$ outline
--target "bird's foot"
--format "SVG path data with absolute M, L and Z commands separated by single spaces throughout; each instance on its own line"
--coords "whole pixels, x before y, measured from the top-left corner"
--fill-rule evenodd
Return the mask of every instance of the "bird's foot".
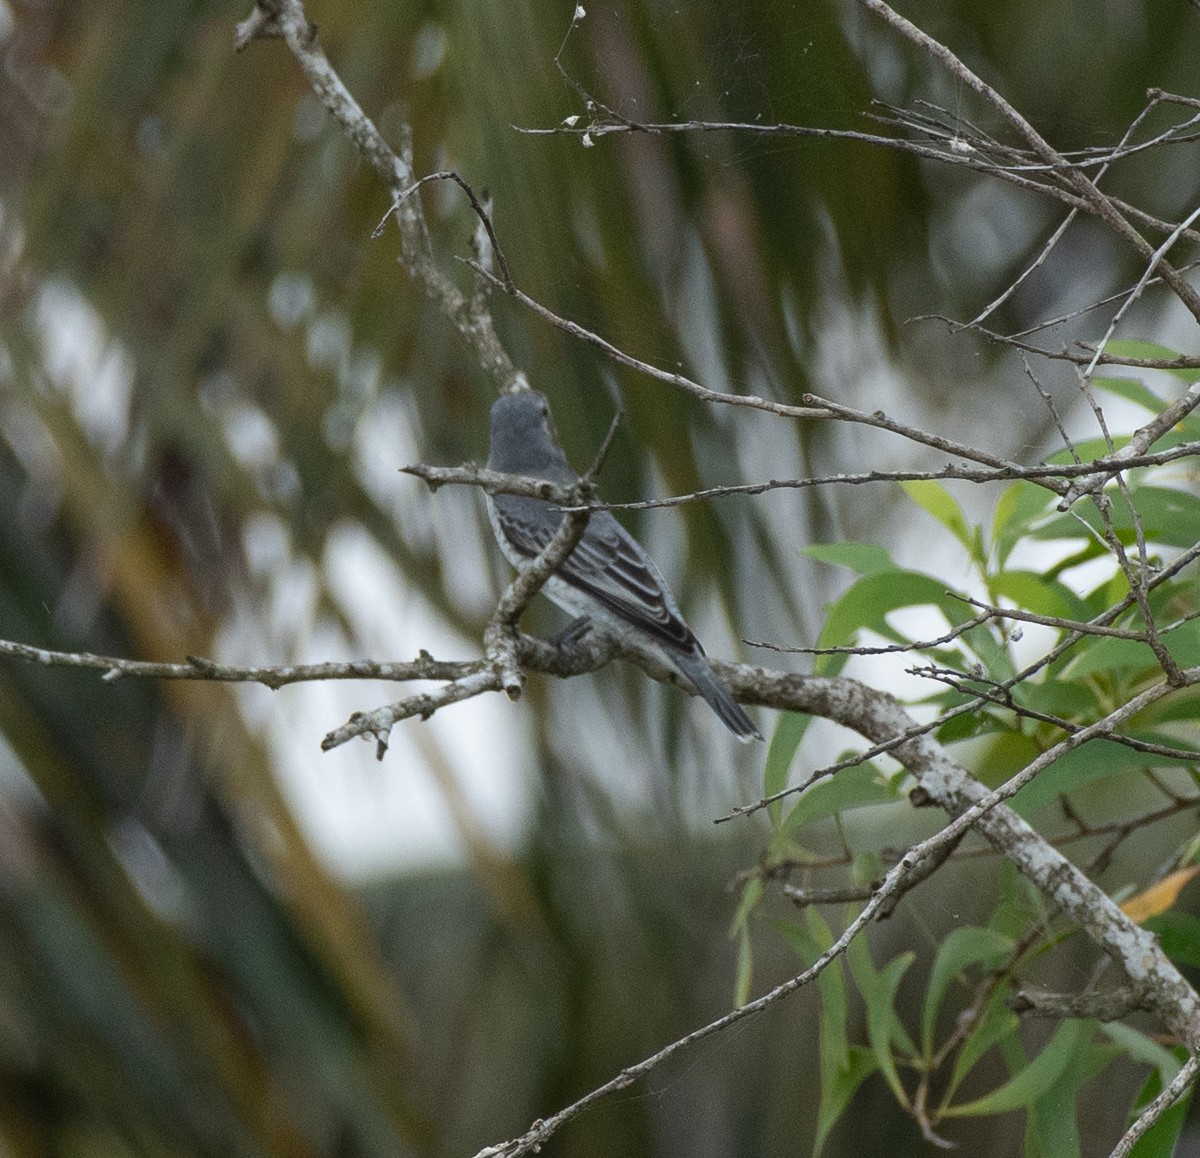
M 585 637 L 593 628 L 593 621 L 587 616 L 580 616 L 567 625 L 564 629 L 548 641 L 560 653 L 571 649 Z

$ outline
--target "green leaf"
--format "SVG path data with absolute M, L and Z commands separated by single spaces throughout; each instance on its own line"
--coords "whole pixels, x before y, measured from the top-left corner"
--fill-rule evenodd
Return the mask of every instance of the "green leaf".
M 988 578 L 993 603 L 1000 597 L 1007 597 L 1020 609 L 1041 615 L 1085 621 L 1090 618 L 1085 602 L 1062 583 L 1035 572 L 1019 570 L 999 572 Z
M 1013 696 L 1018 704 L 1076 722 L 1090 722 L 1107 711 L 1098 697 L 1096 689 L 1089 683 L 1069 682 L 1059 673 L 1056 678 L 1023 682 L 1013 689 Z
M 1023 816 L 1030 816 L 1043 806 L 1085 785 L 1113 776 L 1139 772 L 1146 767 L 1173 763 L 1164 757 L 1150 756 L 1109 740 L 1095 739 L 1067 753 L 1046 768 L 1012 798 L 1011 805 Z
M 1200 714 L 1200 697 L 1193 690 L 1177 694 L 1150 706 L 1140 717 L 1154 722 L 1177 721 L 1194 722 Z M 1180 747 L 1178 737 L 1172 743 Z
M 1076 1099 L 1060 1088 L 1060 1083 L 1056 1083 L 1030 1106 L 1026 1124 L 1024 1151 L 1026 1158 L 1081 1158 L 1081 1152 Z
M 1090 1043 L 1073 1054 L 1060 1076 L 1040 1093 L 1031 1106 L 1026 1128 L 1027 1154 L 1041 1158 L 1077 1158 L 1081 1154 L 1078 1121 L 1079 1092 L 1082 1086 L 1123 1054 L 1120 1048 L 1112 1044 Z
M 811 722 L 812 717 L 806 714 L 783 712 L 772 736 L 764 768 L 763 788 L 764 796 L 770 797 L 784 789 L 792 762 Z M 774 801 L 767 809 L 773 824 L 779 825 L 782 801 Z
M 967 1103 L 948 1107 L 943 1112 L 944 1117 L 959 1117 L 998 1114 L 1029 1106 L 1063 1074 L 1076 1052 L 1084 1046 L 1093 1029 L 1092 1023 L 1088 1021 L 1068 1020 L 1062 1024 L 1054 1036 L 1033 1061 L 1020 1070 L 1008 1081 L 987 1095 Z
M 961 506 L 941 483 L 933 480 L 916 480 L 900 483 L 905 493 L 927 512 L 945 526 L 964 547 L 975 561 L 980 562 L 977 536 L 972 531 Z
M 1172 1051 L 1164 1047 L 1142 1032 L 1121 1022 L 1114 1021 L 1100 1026 L 1100 1031 L 1121 1047 L 1123 1053 L 1134 1061 L 1153 1067 L 1157 1070 L 1161 1082 L 1165 1085 L 1172 1081 L 1180 1068 L 1180 1061 Z
M 836 1072 L 847 1068 L 850 1050 L 847 1029 L 848 1007 L 845 981 L 840 961 L 833 961 L 818 975 L 817 984 L 821 997 L 820 1042 L 820 1059 L 823 1091 Z M 791 945 L 806 967 L 814 964 L 818 958 L 830 948 L 834 939 L 829 926 L 815 907 L 805 909 L 805 925 L 801 926 L 791 922 L 775 921 L 775 928 Z
M 969 606 L 947 594 L 946 581 L 915 572 L 898 570 L 867 575 L 856 581 L 830 608 L 817 646 L 826 648 L 853 645 L 862 629 L 872 630 L 891 642 L 907 644 L 913 642 L 888 625 L 887 616 L 898 609 L 916 606 L 931 605 L 939 609 L 949 622 L 956 625 L 970 620 L 975 614 Z M 845 665 L 845 655 L 818 656 L 813 669 L 818 674 L 835 675 Z
M 849 1044 L 847 1031 L 848 1005 L 845 979 L 840 961 L 834 961 L 820 975 L 817 982 L 821 997 L 819 1032 L 820 1096 L 814 1145 L 814 1158 L 819 1155 L 829 1135 L 863 1081 L 876 1070 L 876 1062 L 870 1051 Z M 813 907 L 806 910 L 806 927 L 780 922 L 776 927 L 790 942 L 806 965 L 811 965 L 834 942 L 829 926 Z
M 1172 361 L 1178 360 L 1182 356 L 1180 352 L 1154 342 L 1126 339 L 1112 339 L 1105 346 L 1106 351 L 1118 357 Z M 1175 368 L 1162 371 L 1172 375 L 1187 383 L 1200 381 L 1200 369 Z
M 1195 1088 L 1194 1083 L 1184 1092 L 1135 1145 L 1131 1153 L 1131 1158 L 1172 1158 L 1176 1153 L 1176 1147 L 1186 1121 L 1190 1104 Z M 1158 1069 L 1151 1073 L 1135 1101 L 1130 1117 L 1131 1124 L 1140 1113 L 1162 1090 L 1169 1082 Z M 1186 1051 L 1182 1046 L 1171 1052 L 1177 1067 L 1186 1057 Z
M 744 924 L 738 932 L 738 950 L 734 990 L 734 1006 L 739 1007 L 748 1002 L 751 989 L 753 973 L 753 951 L 748 928 Z
M 1077 646 L 1072 659 L 1063 670 L 1064 677 L 1073 680 L 1081 680 L 1090 676 L 1118 672 L 1140 672 L 1157 665 L 1156 657 L 1148 645 L 1132 640 L 1105 637 L 1086 640 L 1086 646 Z
M 761 877 L 755 876 L 748 880 L 742 890 L 738 905 L 731 922 L 729 934 L 731 938 L 747 927 L 751 913 L 757 908 L 763 894 L 764 886 Z
M 1041 749 L 1033 738 L 1017 730 L 999 731 L 981 746 L 981 750 L 976 761 L 980 777 L 990 788 L 1007 780 L 1040 754 Z
M 818 1158 L 831 1130 L 843 1114 L 862 1083 L 877 1070 L 877 1063 L 871 1051 L 861 1046 L 851 1046 L 845 1067 L 836 1071 L 828 1084 L 822 1086 L 812 1158 Z
M 993 518 L 992 537 L 998 565 L 1003 568 L 1016 544 L 1026 536 L 1032 524 L 1046 515 L 1050 505 L 1051 496 L 1042 488 L 1030 482 L 1022 481 L 1009 486 L 999 497 Z
M 1132 493 L 1147 542 L 1185 548 L 1192 546 L 1200 537 L 1200 498 L 1175 488 L 1140 485 Z M 1068 514 L 1057 515 L 1031 530 L 1030 537 L 1041 540 L 1074 539 L 1086 534 L 1083 523 L 1100 532 L 1104 522 L 1093 506 L 1079 504 Z M 1111 504 L 1110 518 L 1119 538 L 1128 546 L 1135 541 L 1134 520 L 1124 498 Z
M 831 544 L 811 544 L 801 549 L 801 553 L 823 562 L 846 567 L 862 574 L 871 574 L 896 570 L 897 566 L 886 549 L 881 546 L 865 543 L 833 543 Z
M 1146 920 L 1145 927 L 1159 938 L 1162 949 L 1174 964 L 1200 967 L 1200 918 L 1176 909 L 1172 909 Z
M 836 1073 L 847 1068 L 850 1055 L 847 1026 L 848 1018 L 848 1003 L 846 985 L 842 964 L 840 960 L 831 963 L 818 977 L 818 987 L 821 995 L 820 1048 L 823 1089 L 827 1080 L 832 1081 Z M 811 938 L 812 949 L 805 959 L 806 965 L 811 965 L 830 948 L 834 939 L 829 925 L 815 908 L 810 906 L 805 913 L 806 928 Z
M 1132 640 L 1104 637 L 1089 641 L 1064 669 L 1065 678 L 1079 679 L 1087 676 L 1119 670 L 1139 672 L 1156 666 L 1157 660 L 1149 646 Z M 1200 621 L 1192 620 L 1160 636 L 1167 650 L 1181 666 L 1190 667 L 1200 663 Z
M 972 927 L 962 927 L 953 930 L 942 943 L 935 957 L 927 987 L 922 1020 L 922 1043 L 926 1057 L 933 1056 L 933 1037 L 938 1011 L 949 984 L 971 966 L 982 963 L 986 966 L 993 966 L 1006 958 L 1013 951 L 1014 941 L 993 929 Z
M 1119 450 L 1129 443 L 1130 435 L 1113 435 L 1111 439 L 1112 447 L 1109 446 L 1109 441 L 1100 437 L 1075 442 L 1074 451 L 1065 449 L 1049 456 L 1046 461 L 1050 464 L 1055 465 L 1076 462 L 1076 456 L 1083 461 L 1107 457 L 1114 450 Z
M 899 781 L 903 778 L 888 779 L 870 761 L 843 770 L 819 781 L 803 793 L 787 815 L 781 826 L 784 831 L 790 831 L 816 820 L 832 816 L 845 810 L 883 803 L 893 802 L 899 798 Z
M 1002 732 L 1011 734 L 1013 725 L 1004 723 L 993 711 L 984 710 L 977 713 L 969 713 L 953 717 L 938 727 L 935 734 L 939 742 L 945 745 Z M 944 701 L 952 706 L 951 701 Z
M 874 968 L 865 938 L 857 937 L 847 949 L 847 960 L 856 985 L 867 1007 L 867 1024 L 870 1046 L 880 1070 L 900 1105 L 908 1107 L 908 1096 L 899 1078 L 893 1051 L 893 1043 L 911 1057 L 916 1052 L 895 1009 L 895 996 L 903 976 L 915 958 L 915 953 L 907 952 L 896 957 L 883 969 L 878 971 Z
M 1004 993 L 996 993 L 988 1002 L 976 1025 L 956 1054 L 948 1091 L 946 1097 L 948 1102 L 960 1083 L 968 1076 L 985 1053 L 993 1046 L 1005 1039 L 1017 1034 L 1021 1019 L 1006 1005 Z
M 1165 407 L 1164 400 L 1148 388 L 1139 379 L 1125 378 L 1115 378 L 1105 376 L 1092 378 L 1093 386 L 1108 393 L 1139 405 L 1153 414 L 1159 414 Z M 1113 350 L 1111 341 L 1108 348 L 1113 354 L 1118 354 L 1119 350 Z M 1124 354 L 1122 356 L 1142 357 L 1146 355 Z

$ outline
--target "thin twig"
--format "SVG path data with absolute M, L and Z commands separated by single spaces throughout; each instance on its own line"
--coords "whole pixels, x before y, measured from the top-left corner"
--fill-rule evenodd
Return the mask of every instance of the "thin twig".
M 1200 1071 L 1200 1056 L 1193 1053 L 1165 1089 L 1145 1107 L 1137 1119 L 1129 1128 L 1111 1152 L 1110 1158 L 1129 1158 L 1135 1145 L 1195 1081 Z

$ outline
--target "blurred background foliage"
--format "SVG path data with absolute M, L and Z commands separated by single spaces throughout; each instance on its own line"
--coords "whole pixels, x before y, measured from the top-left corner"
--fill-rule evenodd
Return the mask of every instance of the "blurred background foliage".
M 755 791 L 763 754 L 734 748 L 684 697 L 617 669 L 559 687 L 535 680 L 521 705 L 468 704 L 403 728 L 381 768 L 363 747 L 321 757 L 318 740 L 350 712 L 395 697 L 389 686 L 266 690 L 138 683 L 6 662 L 0 669 L 0 1149 L 10 1155 L 459 1155 L 511 1134 L 730 1004 L 734 968 L 728 879 L 757 858 L 762 831 L 707 822 Z M 370 240 L 387 202 L 277 43 L 230 51 L 241 7 L 213 0 L 80 4 L 7 0 L 0 14 L 0 636 L 42 646 L 169 660 L 195 653 L 233 662 L 471 654 L 502 575 L 475 494 L 426 491 L 395 473 L 404 462 L 482 459 L 492 387 L 397 266 L 394 233 Z M 361 1 L 309 6 L 334 65 L 391 142 L 411 123 L 417 172 L 453 167 L 492 196 L 501 243 L 523 290 L 638 356 L 723 388 L 791 399 L 807 389 L 1025 458 L 1050 435 L 1044 408 L 995 352 L 912 315 L 971 316 L 1022 268 L 1057 218 L 1048 205 L 872 147 L 717 134 L 580 141 L 518 134 L 584 111 L 554 67 L 571 6 L 539 0 L 394 4 Z M 666 4 L 621 0 L 589 10 L 561 56 L 571 76 L 634 120 L 709 118 L 870 128 L 871 98 L 979 115 L 964 94 L 849 2 Z M 603 478 L 606 497 L 625 500 L 720 483 L 920 462 L 896 441 L 710 411 L 621 369 L 503 300 L 496 321 L 515 360 L 550 398 L 569 454 L 586 463 L 619 403 L 629 414 Z M 1194 95 L 1200 19 L 1185 2 L 1076 6 L 916 3 L 906 14 L 952 46 L 1062 148 L 1112 142 L 1157 86 Z M 739 637 L 811 644 L 835 578 L 797 552 L 807 541 L 874 537 L 928 565 L 930 549 L 884 493 L 823 489 L 653 513 L 634 521 L 714 655 L 740 654 Z M 568 1128 L 554 1144 L 560 1154 L 790 1154 L 808 1151 L 814 1100 L 812 999 L 805 995 Z M 1114 290 L 1136 271 L 1130 257 L 1085 224 L 1000 315 L 1016 328 Z M 1196 196 L 1195 153 L 1180 149 L 1113 173 L 1114 189 L 1169 217 Z M 471 218 L 448 184 L 422 192 L 444 266 L 463 281 Z M 917 1132 L 868 1086 L 876 1151 L 917 1149 Z M 934 906 L 916 933 L 898 915 L 885 937 L 926 941 L 968 913 Z M 1137 325 L 1169 336 L 1175 316 L 1151 299 Z M 768 944 L 756 963 L 764 980 L 795 966 Z M 1011 1153 L 1018 1136 L 989 1128 L 988 1153 Z M 812 763 L 837 743 L 813 728 Z

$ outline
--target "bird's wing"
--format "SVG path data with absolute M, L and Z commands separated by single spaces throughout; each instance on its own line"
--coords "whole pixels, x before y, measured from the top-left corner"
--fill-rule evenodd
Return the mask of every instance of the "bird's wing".
M 599 512 L 592 517 L 581 541 L 555 572 L 560 579 L 595 599 L 609 612 L 634 628 L 641 629 L 667 648 L 703 652 L 698 640 L 683 620 L 660 573 L 636 540 L 607 512 Z M 544 549 L 556 531 L 561 518 L 555 508 L 535 500 L 496 495 L 495 506 L 502 529 L 511 545 L 522 555 L 532 559 Z

